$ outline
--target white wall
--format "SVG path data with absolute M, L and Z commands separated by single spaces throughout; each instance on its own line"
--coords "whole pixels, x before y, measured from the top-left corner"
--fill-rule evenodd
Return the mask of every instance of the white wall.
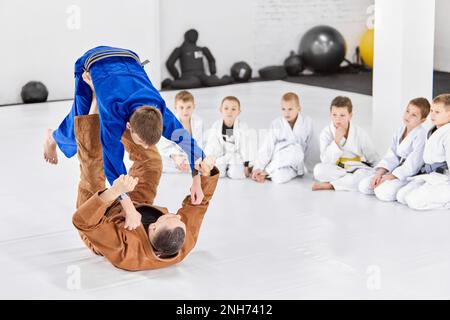
M 177 47 L 181 45 L 184 39 L 184 33 L 189 29 L 194 28 L 199 31 L 198 45 L 208 47 L 216 58 L 217 75 L 229 74 L 229 69 L 233 63 L 242 60 L 249 62 L 253 62 L 253 46 L 252 11 L 253 0 L 230 0 L 224 1 L 212 0 L 163 0 L 160 5 L 161 13 L 161 70 L 163 79 L 169 76 L 165 63 L 172 51 Z
M 327 25 L 335 28 L 343 35 L 347 46 L 347 59 L 351 60 L 359 43 L 361 37 L 367 29 L 367 24 L 373 14 L 370 10 L 374 0 L 323 0 L 319 1 L 301 0 L 254 0 L 254 20 L 253 24 L 254 38 L 255 65 L 258 69 L 271 64 L 282 64 L 291 50 L 298 51 L 301 39 L 308 30 L 319 25 Z
M 450 0 L 436 0 L 436 17 L 435 50 L 435 69 L 441 71 L 450 72 L 450 20 L 448 16 L 450 9 Z
M 433 76 L 435 21 L 435 0 L 376 0 L 375 23 L 375 47 L 373 85 L 373 135 L 375 144 L 379 152 L 384 152 L 389 145 L 392 136 L 400 125 L 404 110 L 410 100 L 417 97 L 424 97 L 432 100 L 433 88 Z M 419 15 L 421 17 L 420 23 L 416 23 Z
M 319 1 L 293 0 L 230 0 L 226 1 L 196 0 L 163 0 L 161 4 L 161 58 L 162 78 L 169 76 L 165 66 L 165 62 L 173 49 L 182 44 L 184 32 L 193 27 L 199 31 L 198 46 L 207 46 L 215 56 L 217 65 L 218 75 L 229 74 L 229 69 L 233 63 L 242 60 L 247 61 L 253 68 L 255 77 L 259 68 L 269 65 L 281 65 L 291 50 L 297 51 L 301 37 L 308 29 L 319 24 L 327 24 L 335 27 L 342 33 L 348 44 L 348 59 L 352 56 L 361 36 L 366 31 L 366 23 L 370 16 L 366 11 L 369 6 L 373 4 L 373 0 L 323 0 Z
M 93 1 L 83 0 L 41 0 L 37 1 L 17 0 L 0 0 L 0 24 L 2 47 L 0 54 L 1 71 L 0 84 L 0 105 L 20 102 L 20 89 L 29 80 L 38 80 L 43 82 L 50 92 L 49 99 L 69 99 L 73 97 L 73 68 L 75 60 L 91 47 L 102 45 L 108 45 L 133 49 L 139 54 L 142 60 L 149 59 L 153 63 L 145 68 L 150 77 L 157 85 L 160 81 L 159 48 L 159 0 L 97 0 Z
M 218 75 L 228 74 L 232 64 L 240 60 L 247 61 L 253 68 L 255 77 L 258 69 L 266 65 L 281 64 L 291 50 L 296 50 L 303 33 L 313 25 L 326 24 L 336 27 L 344 36 L 348 44 L 348 57 L 350 59 L 372 13 L 365 11 L 375 0 L 230 0 L 226 1 L 212 0 L 130 0 L 125 2 L 121 0 L 64 0 L 54 1 L 0 0 L 0 25 L 2 45 L 0 56 L 2 75 L 0 79 L 0 104 L 20 103 L 20 88 L 29 80 L 40 80 L 46 84 L 50 92 L 49 99 L 70 99 L 73 94 L 73 65 L 76 58 L 91 47 L 104 44 L 133 49 L 144 59 L 149 58 L 152 64 L 146 66 L 146 71 L 157 87 L 161 80 L 169 76 L 164 63 L 172 50 L 182 44 L 184 32 L 191 27 L 200 31 L 199 45 L 209 47 L 217 59 Z M 450 8 L 450 0 L 437 0 L 435 68 L 450 73 L 450 20 L 446 18 Z M 76 11 L 69 11 L 72 5 L 79 6 L 80 28 L 71 29 L 77 21 Z
M 252 66 L 256 76 L 258 68 L 274 64 L 281 64 L 288 55 L 290 50 L 297 50 L 301 37 L 309 28 L 319 24 L 326 24 L 337 28 L 344 36 L 348 45 L 347 58 L 351 58 L 368 21 L 374 14 L 368 8 L 374 4 L 374 0 L 323 0 L 319 1 L 305 0 L 230 0 L 226 1 L 190 0 L 163 0 L 161 4 L 161 69 L 163 79 L 169 76 L 165 66 L 165 62 L 172 50 L 182 44 L 184 32 L 190 28 L 195 28 L 200 32 L 199 45 L 209 47 L 215 56 L 219 75 L 228 74 L 232 64 L 239 60 L 245 60 Z M 450 20 L 447 16 L 450 11 L 450 0 L 436 0 L 436 9 L 435 69 L 450 72 Z M 416 20 L 420 25 L 420 19 Z

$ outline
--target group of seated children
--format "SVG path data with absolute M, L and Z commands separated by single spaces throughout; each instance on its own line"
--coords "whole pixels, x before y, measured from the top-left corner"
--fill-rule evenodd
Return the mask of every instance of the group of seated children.
M 395 132 L 391 144 L 384 157 L 379 162 L 370 138 L 362 129 L 351 122 L 352 114 L 352 104 L 349 98 L 343 97 L 336 97 L 331 104 L 331 124 L 322 131 L 320 137 L 320 154 L 321 162 L 314 167 L 314 178 L 319 181 L 313 184 L 312 190 L 338 190 L 357 191 L 369 195 L 374 195 L 382 201 L 397 201 L 417 210 L 438 209 L 450 209 L 450 180 L 448 168 L 450 161 L 450 94 L 444 94 L 436 97 L 431 105 L 426 98 L 417 98 L 410 101 L 406 108 L 403 118 L 403 125 Z M 428 132 L 423 125 L 430 113 L 433 126 Z
M 321 131 L 319 141 L 321 162 L 314 167 L 314 177 L 318 182 L 313 183 L 312 190 L 336 190 L 357 191 L 369 195 L 374 195 L 382 201 L 397 201 L 417 210 L 450 208 L 450 178 L 448 168 L 450 161 L 450 93 L 435 97 L 431 106 L 426 98 L 417 98 L 410 101 L 403 116 L 403 124 L 395 133 L 390 146 L 384 157 L 380 161 L 369 135 L 363 129 L 352 122 L 353 107 L 350 98 L 339 96 L 332 100 L 330 108 L 331 123 Z M 176 94 L 174 109 L 177 117 L 186 129 L 204 149 L 206 155 L 215 157 L 221 177 L 228 177 L 232 179 L 242 179 L 249 177 L 260 183 L 270 180 L 275 183 L 285 183 L 305 173 L 305 159 L 312 148 L 313 124 L 311 118 L 303 114 L 298 96 L 291 92 L 284 94 L 281 100 L 281 116 L 273 121 L 269 131 L 256 153 L 256 134 L 243 122 L 239 118 L 241 107 L 240 101 L 234 96 L 224 97 L 220 107 L 222 118 L 213 124 L 204 141 L 203 124 L 200 118 L 193 114 L 195 107 L 194 97 L 187 90 Z M 174 143 L 162 138 L 158 145 L 163 161 L 163 172 L 189 172 L 189 162 L 185 153 Z M 423 125 L 430 113 L 433 126 L 429 132 Z

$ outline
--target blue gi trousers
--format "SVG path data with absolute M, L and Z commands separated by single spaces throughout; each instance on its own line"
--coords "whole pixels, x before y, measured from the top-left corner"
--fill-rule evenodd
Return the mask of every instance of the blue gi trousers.
M 105 174 L 110 184 L 122 174 L 127 173 L 123 160 L 124 156 L 124 147 L 120 140 L 126 128 L 126 124 L 135 110 L 143 105 L 156 107 L 161 112 L 163 119 L 163 136 L 179 145 L 189 157 L 190 165 L 193 171 L 195 162 L 199 158 L 204 158 L 204 154 L 195 141 L 185 129 L 175 116 L 167 107 L 164 100 L 151 82 L 139 61 L 139 57 L 130 50 L 102 46 L 91 49 L 75 62 L 75 92 L 73 105 L 69 113 L 57 129 L 53 132 L 53 136 L 60 150 L 69 158 L 75 155 L 77 151 L 74 129 L 74 117 L 89 114 L 92 98 L 91 88 L 82 80 L 82 75 L 85 70 L 89 71 L 93 82 L 99 110 L 100 126 L 100 135 L 103 152 L 103 161 Z

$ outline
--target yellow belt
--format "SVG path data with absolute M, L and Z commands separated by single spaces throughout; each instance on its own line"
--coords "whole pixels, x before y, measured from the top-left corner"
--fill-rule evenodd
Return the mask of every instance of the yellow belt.
M 349 167 L 345 165 L 345 162 L 361 162 L 361 157 L 357 156 L 358 157 L 350 158 L 339 158 L 337 162 L 336 161 L 336 165 L 339 165 L 341 164 L 345 167 L 343 168 L 347 168 Z

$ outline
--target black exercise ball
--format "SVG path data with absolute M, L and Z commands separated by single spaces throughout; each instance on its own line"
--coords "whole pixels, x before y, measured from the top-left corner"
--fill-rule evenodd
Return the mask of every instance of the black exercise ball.
M 303 70 L 304 69 L 302 60 L 300 56 L 294 53 L 296 52 L 292 51 L 291 51 L 290 55 L 284 62 L 284 66 L 289 76 L 298 76 Z
M 21 94 L 22 101 L 25 103 L 36 103 L 43 102 L 47 101 L 48 95 L 49 93 L 46 87 L 42 82 L 34 81 L 30 81 L 22 87 Z
M 300 46 L 299 53 L 303 60 L 304 65 L 318 72 L 333 72 L 338 70 L 340 65 L 345 58 L 346 52 L 346 44 L 342 35 L 334 28 L 327 26 L 317 26 L 306 32 L 301 41 Z
M 252 75 L 252 69 L 248 63 L 242 61 L 233 64 L 230 71 L 231 75 L 237 83 L 238 82 L 246 82 L 250 80 Z
M 265 80 L 281 80 L 285 79 L 288 75 L 284 67 L 285 66 L 269 66 L 259 70 L 260 77 Z

